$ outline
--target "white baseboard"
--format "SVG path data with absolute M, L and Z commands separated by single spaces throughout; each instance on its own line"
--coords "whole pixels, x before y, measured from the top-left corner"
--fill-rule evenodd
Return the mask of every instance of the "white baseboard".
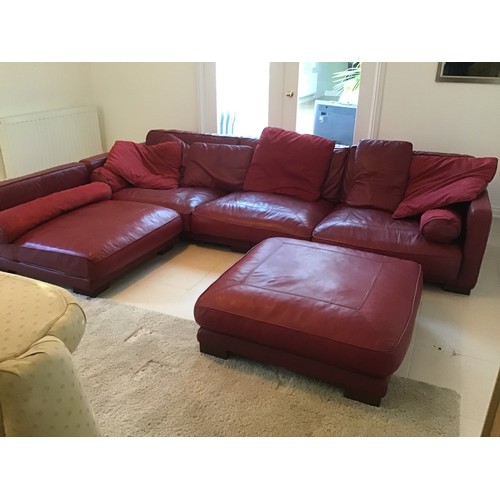
M 500 218 L 500 207 L 492 207 L 492 214 L 494 218 Z

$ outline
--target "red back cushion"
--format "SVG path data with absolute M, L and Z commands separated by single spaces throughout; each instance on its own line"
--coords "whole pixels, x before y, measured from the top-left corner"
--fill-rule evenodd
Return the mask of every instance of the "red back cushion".
M 357 146 L 354 153 L 350 155 L 344 185 L 344 202 L 350 206 L 374 208 L 393 212 L 403 197 L 407 183 L 413 148 L 411 142 L 401 141 L 369 140 L 361 140 Z
M 111 189 L 108 184 L 101 182 L 94 182 L 92 183 L 83 185 L 58 192 L 0 211 L 0 243 L 8 243 L 13 241 L 26 232 L 43 223 L 73 209 L 92 203 L 103 200 L 110 199 L 112 194 Z
M 183 186 L 188 186 L 214 188 L 229 191 L 235 191 L 242 190 L 244 182 L 253 153 L 253 149 L 248 146 L 217 144 L 193 143 L 183 159 L 184 174 L 180 184 Z
M 340 201 L 342 188 L 342 183 L 345 169 L 350 150 L 350 148 L 340 148 L 334 150 L 326 178 L 322 186 L 321 197 L 322 198 L 333 203 L 337 203 Z
M 484 190 L 495 175 L 498 162 L 497 158 L 478 158 L 463 156 L 423 155 L 425 154 L 413 155 L 411 164 L 408 185 L 403 199 L 394 212 L 393 218 L 401 218 L 421 214 L 427 210 L 446 206 L 451 204 L 473 200 Z
M 426 240 L 437 243 L 450 243 L 454 241 L 460 236 L 462 227 L 462 221 L 460 216 L 456 211 L 449 209 L 432 209 L 423 213 L 420 220 L 420 231 Z
M 130 185 L 127 181 L 120 176 L 109 170 L 103 167 L 98 167 L 92 171 L 90 175 L 91 181 L 106 182 L 111 188 L 113 193 L 118 191 Z
M 263 131 L 253 156 L 244 184 L 244 190 L 288 195 L 293 196 L 309 201 L 317 200 L 321 193 L 321 188 L 329 167 L 334 147 L 334 142 L 323 138 L 307 134 L 302 134 L 273 127 L 267 127 Z
M 170 130 L 156 129 L 149 131 L 146 137 L 146 144 L 148 145 L 157 144 L 161 142 L 170 141 L 175 138 L 189 145 L 190 145 L 196 142 L 210 143 L 227 144 L 238 145 L 240 141 L 238 137 L 215 134 L 201 133 L 177 130 L 173 129 Z
M 149 146 L 128 141 L 116 141 L 108 155 L 104 167 L 123 178 L 134 186 L 155 189 L 168 189 L 178 187 L 180 178 L 181 156 L 181 142 L 166 142 Z

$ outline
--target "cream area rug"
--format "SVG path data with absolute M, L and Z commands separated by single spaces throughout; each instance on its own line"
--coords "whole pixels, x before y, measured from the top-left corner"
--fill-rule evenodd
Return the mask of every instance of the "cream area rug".
M 279 368 L 236 357 L 225 360 L 200 353 L 196 338 L 197 326 L 195 322 L 121 304 L 105 299 L 78 298 L 87 316 L 87 327 L 81 343 L 73 355 L 74 363 L 104 436 L 249 436 L 253 437 L 268 436 L 459 436 L 459 395 L 454 391 L 399 377 L 393 376 L 388 392 L 380 407 L 374 407 L 344 398 L 341 389 Z

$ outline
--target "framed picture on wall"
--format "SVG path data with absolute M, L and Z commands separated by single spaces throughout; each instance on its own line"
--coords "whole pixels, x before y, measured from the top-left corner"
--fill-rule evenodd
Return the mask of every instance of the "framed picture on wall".
M 438 62 L 436 81 L 441 82 L 481 83 L 487 83 L 500 84 L 500 62 Z

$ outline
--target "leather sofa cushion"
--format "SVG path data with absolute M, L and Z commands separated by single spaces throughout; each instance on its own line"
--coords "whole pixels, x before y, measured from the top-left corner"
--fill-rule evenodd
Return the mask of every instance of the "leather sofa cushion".
M 406 188 L 413 149 L 412 143 L 402 141 L 367 140 L 362 140 L 353 151 L 355 153 L 350 156 L 347 168 L 344 187 L 345 193 L 344 200 L 349 206 L 374 208 L 393 212 L 403 197 Z
M 106 200 L 79 208 L 49 221 L 29 231 L 16 240 L 16 259 L 26 264 L 37 266 L 80 278 L 91 279 L 109 275 L 136 260 L 153 246 L 158 248 L 160 240 L 166 242 L 180 234 L 182 230 L 182 223 L 179 215 L 170 209 L 147 204 L 123 201 Z
M 419 226 L 422 234 L 426 240 L 437 243 L 450 243 L 454 241 L 460 236 L 462 227 L 462 220 L 459 213 L 451 209 L 447 208 L 445 209 L 434 209 L 426 211 L 421 217 Z
M 88 183 L 90 178 L 87 166 L 82 163 L 70 163 L 31 174 L 3 181 L 0 186 L 0 210 L 4 210 L 11 207 L 57 192 L 68 189 Z
M 479 158 L 464 156 L 436 155 L 427 154 L 418 154 L 413 156 L 410 167 L 408 184 L 402 200 L 396 208 L 393 214 L 395 218 L 402 218 L 421 214 L 430 209 L 444 207 L 455 203 L 469 201 L 476 198 L 487 186 L 496 173 L 498 159 L 491 157 Z
M 190 145 L 179 138 L 175 135 L 166 131 L 160 130 L 153 130 L 148 133 L 146 139 L 146 145 L 149 146 L 159 144 L 166 142 L 178 142 L 181 146 L 181 158 L 186 154 L 190 147 Z M 181 166 L 181 172 L 182 170 L 182 165 Z M 182 158 L 180 162 L 182 163 Z
M 193 143 L 183 158 L 182 164 L 185 169 L 181 181 L 181 186 L 202 187 L 224 190 L 229 192 L 242 190 L 247 172 L 253 153 L 253 149 L 247 146 L 220 144 Z
M 312 240 L 314 241 L 364 250 L 410 260 L 420 263 L 423 267 L 425 276 L 428 281 L 440 283 L 452 280 L 458 276 L 462 261 L 462 250 L 458 243 L 444 245 L 431 242 L 425 239 L 420 231 L 418 219 L 395 220 L 390 212 L 373 209 L 352 207 L 340 204 L 314 229 Z
M 189 232 L 190 228 L 191 214 L 196 207 L 202 204 L 219 198 L 226 194 L 224 191 L 209 188 L 187 187 L 182 187 L 165 190 L 161 190 L 130 187 L 121 190 L 113 195 L 113 200 L 131 201 L 143 203 L 147 203 L 172 209 L 181 215 L 183 222 L 184 230 Z
M 321 198 L 336 204 L 340 201 L 342 193 L 342 186 L 344 174 L 351 148 L 339 148 L 334 150 L 326 178 L 323 184 L 321 192 Z
M 111 189 L 107 184 L 100 182 L 91 183 L 54 193 L 7 209 L 0 212 L 0 243 L 8 243 L 13 241 L 31 229 L 47 221 L 76 208 L 92 203 L 111 198 Z
M 148 131 L 146 138 L 146 144 L 149 145 L 158 144 L 167 141 L 172 141 L 174 137 L 179 140 L 189 145 L 198 142 L 221 144 L 228 144 L 239 145 L 239 138 L 231 136 L 199 133 L 172 129 L 168 130 L 158 129 Z
M 273 127 L 266 127 L 263 131 L 253 156 L 244 184 L 244 191 L 281 194 L 297 197 L 307 201 L 315 201 L 320 197 L 322 185 L 327 173 L 333 153 L 334 142 L 320 137 L 307 134 L 302 134 Z
M 166 189 L 178 187 L 180 178 L 181 156 L 181 145 L 177 142 L 167 142 L 151 146 L 125 141 L 116 141 L 108 155 L 104 167 L 123 178 L 132 185 L 138 187 L 157 189 Z
M 191 230 L 194 234 L 214 236 L 215 237 L 257 243 L 268 237 L 279 236 L 288 236 L 300 239 L 310 239 L 314 228 L 332 209 L 333 205 L 324 200 L 309 202 L 294 197 L 270 193 L 235 192 L 213 201 L 201 205 L 194 210 L 191 221 Z

